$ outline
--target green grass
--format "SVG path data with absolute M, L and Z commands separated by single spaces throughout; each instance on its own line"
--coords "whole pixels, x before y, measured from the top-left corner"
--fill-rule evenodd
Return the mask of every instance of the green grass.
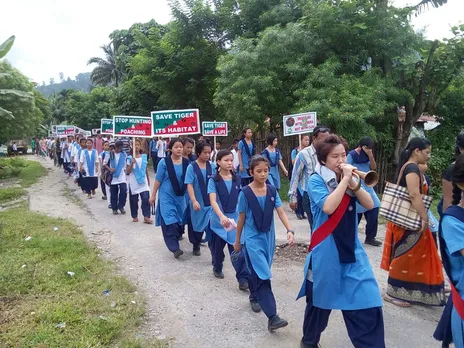
M 27 191 L 22 188 L 18 187 L 9 187 L 11 188 L 6 188 L 0 189 L 0 204 L 8 201 L 17 199 L 21 197 L 22 196 L 27 194 Z
M 20 184 L 24 187 L 29 187 L 38 181 L 39 178 L 46 175 L 47 171 L 40 163 L 33 161 L 27 161 L 27 165 L 23 168 L 19 174 Z
M 279 191 L 279 195 L 282 201 L 288 201 L 289 182 L 288 178 L 282 175 L 281 176 L 281 187 Z
M 143 299 L 135 293 L 136 287 L 123 277 L 116 275 L 114 267 L 110 262 L 102 260 L 98 255 L 98 250 L 89 245 L 80 230 L 67 220 L 55 219 L 31 212 L 23 208 L 10 210 L 0 213 L 0 291 L 0 340 L 5 346 L 20 347 L 62 347 L 66 346 L 87 347 L 101 347 L 115 345 L 130 347 L 163 347 L 164 343 L 153 340 L 137 340 L 137 332 L 145 306 Z M 55 327 L 61 323 L 66 323 L 66 327 L 62 329 Z M 103 290 L 110 290 L 109 297 L 102 294 Z M 74 276 L 68 276 L 67 271 L 75 272 Z M 28 241 L 24 241 L 26 236 L 33 237 Z

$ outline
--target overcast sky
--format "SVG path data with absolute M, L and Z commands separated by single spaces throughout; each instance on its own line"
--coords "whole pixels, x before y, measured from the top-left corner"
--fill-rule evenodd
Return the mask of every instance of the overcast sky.
M 102 55 L 101 45 L 109 42 L 108 36 L 113 30 L 129 28 L 135 22 L 146 22 L 153 18 L 158 22 L 164 24 L 170 20 L 170 11 L 166 0 L 132 0 L 128 1 L 114 0 L 82 0 L 78 1 L 62 0 L 14 0 L 2 5 L 2 18 L 0 22 L 0 41 L 2 42 L 11 35 L 16 35 L 15 45 L 6 58 L 27 76 L 41 84 L 43 80 L 48 84 L 52 76 L 57 83 L 59 74 L 63 72 L 65 76 L 73 78 L 79 73 L 92 70 L 86 63 L 90 57 Z M 438 9 L 432 9 L 412 20 L 417 30 L 426 26 L 427 36 L 432 39 L 449 36 L 449 27 L 464 21 L 464 0 L 449 0 L 447 4 Z M 395 4 L 400 6 L 420 1 L 406 0 L 394 0 Z

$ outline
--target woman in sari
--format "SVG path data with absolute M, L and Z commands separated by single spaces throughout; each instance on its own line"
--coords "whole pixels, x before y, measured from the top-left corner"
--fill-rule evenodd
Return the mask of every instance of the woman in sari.
M 412 205 L 422 219 L 422 228 L 418 231 L 408 231 L 388 221 L 381 264 L 381 268 L 389 273 L 387 290 L 384 296 L 384 300 L 401 307 L 409 307 L 411 303 L 418 303 L 428 305 L 443 305 L 445 301 L 444 288 L 444 280 L 441 262 L 429 226 L 427 210 L 422 200 L 422 195 L 427 192 L 427 184 L 423 182 L 423 177 L 420 171 L 419 164 L 425 164 L 430 159 L 431 149 L 431 144 L 428 139 L 420 138 L 412 138 L 400 157 L 398 181 L 400 186 L 406 187 L 409 193 Z

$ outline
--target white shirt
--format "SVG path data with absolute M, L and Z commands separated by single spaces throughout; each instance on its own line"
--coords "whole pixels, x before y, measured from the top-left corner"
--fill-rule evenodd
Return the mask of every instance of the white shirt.
M 157 155 L 159 158 L 163 158 L 165 157 L 166 149 L 166 142 L 161 140 L 157 143 L 158 150 Z
M 113 178 L 111 184 L 111 185 L 115 185 L 123 183 L 126 183 L 126 176 L 125 169 L 126 163 L 124 163 L 123 168 L 119 176 L 120 177 L 116 177 L 113 172 Z M 121 155 L 123 152 L 119 153 L 114 153 L 115 159 L 115 164 L 116 166 L 119 162 L 119 159 Z M 109 155 L 107 156 L 106 156 L 103 163 L 104 165 L 108 164 L 111 156 Z
M 12 146 L 13 151 L 17 151 L 17 146 L 18 145 L 14 144 Z
M 237 150 L 233 149 L 231 151 L 233 155 L 233 167 L 235 168 L 239 167 L 239 161 L 238 154 Z
M 71 155 L 72 157 L 73 155 L 73 159 L 74 163 L 78 163 L 80 159 L 79 158 L 79 151 L 77 147 L 73 144 Z M 81 150 L 81 154 L 82 156 L 82 152 Z
M 99 163 L 98 155 L 96 150 L 94 149 L 90 150 L 86 149 L 81 151 L 80 162 L 83 166 L 87 177 L 98 177 L 98 174 L 97 167 Z M 87 158 L 85 154 L 86 153 L 90 154 L 89 155 L 89 159 L 91 160 L 92 156 L 92 151 L 95 150 L 95 158 L 94 169 L 94 173 L 90 173 L 88 167 Z
M 139 194 L 142 192 L 149 191 L 148 180 L 145 174 L 145 183 L 141 184 L 139 184 L 133 171 L 129 174 L 129 181 L 130 191 L 132 195 Z M 142 158 L 140 157 L 141 158 L 136 158 L 136 162 L 139 169 L 142 165 Z M 135 168 L 135 164 L 133 164 L 133 168 Z

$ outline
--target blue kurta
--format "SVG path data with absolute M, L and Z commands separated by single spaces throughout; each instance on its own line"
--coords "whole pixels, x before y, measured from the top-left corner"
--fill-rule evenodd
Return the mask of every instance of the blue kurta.
M 230 244 L 234 244 L 236 237 L 236 229 L 231 230 L 230 232 L 226 232 L 223 226 L 221 225 L 219 217 L 213 209 L 211 209 L 210 222 L 210 227 L 212 231 L 225 241 Z M 224 211 L 221 202 L 218 195 L 215 180 L 211 179 L 208 184 L 208 194 L 212 193 L 216 193 L 216 201 L 220 208 L 223 213 Z M 229 213 L 224 213 L 225 216 L 238 222 L 238 210 L 233 211 L 235 212 Z M 226 186 L 229 193 L 230 193 L 232 187 L 233 181 L 231 180 L 223 180 Z M 238 190 L 241 187 L 237 187 Z
M 245 149 L 245 147 L 242 141 L 240 141 L 239 144 L 238 148 L 241 152 L 241 154 L 242 162 L 244 170 L 240 172 L 239 173 L 240 177 L 243 178 L 247 178 L 252 177 L 248 174 L 247 169 L 249 169 L 249 164 L 250 158 L 247 153 Z M 247 144 L 250 154 L 252 154 L 253 147 L 253 143 L 249 143 L 251 144 Z
M 252 212 L 247 199 L 243 192 L 239 192 L 238 211 L 246 214 L 245 224 L 242 231 L 241 242 L 244 251 L 253 268 L 253 269 L 261 280 L 267 280 L 272 278 L 271 269 L 275 248 L 275 233 L 274 222 L 273 218 L 269 232 L 262 232 L 258 231 L 254 221 Z M 266 198 L 266 195 L 256 197 L 263 211 Z M 282 203 L 278 193 L 276 193 L 275 208 L 281 207 Z
M 281 185 L 280 175 L 279 170 L 279 161 L 283 159 L 282 158 L 281 153 L 276 151 L 270 152 L 272 151 L 267 150 L 262 152 L 263 155 L 270 160 L 271 166 L 269 172 L 269 177 L 268 179 L 270 183 L 271 184 L 278 190 L 280 189 Z M 267 156 L 268 154 L 269 158 Z M 266 152 L 267 154 L 264 153 Z
M 158 191 L 158 200 L 156 208 L 155 221 L 156 226 L 161 226 L 161 216 L 163 219 L 165 224 L 168 225 L 176 223 L 182 224 L 184 213 L 186 209 L 186 204 L 185 195 L 179 196 L 176 195 L 172 186 L 168 173 L 165 161 L 163 158 L 159 163 L 157 172 L 155 177 L 156 181 L 160 182 L 160 187 Z M 181 182 L 183 167 L 182 163 L 178 164 L 174 164 L 177 180 Z
M 442 226 L 441 230 L 442 236 L 446 243 L 446 252 L 450 261 L 452 282 L 456 285 L 456 289 L 464 300 L 464 256 L 461 255 L 460 250 L 464 249 L 464 224 L 459 220 L 453 216 L 448 215 L 444 215 L 442 222 Z M 453 307 L 451 318 L 451 324 L 453 340 L 456 348 L 464 348 L 464 322 Z
M 359 170 L 366 173 L 370 171 L 370 160 L 369 162 L 361 163 L 354 163 L 353 160 L 352 156 L 348 153 L 347 159 L 347 163 L 352 165 L 354 166 Z M 362 188 L 369 193 L 374 202 L 374 208 L 379 208 L 380 206 L 380 201 L 376 193 L 375 192 L 373 187 L 367 187 L 364 182 L 363 180 L 362 182 Z M 368 210 L 358 203 L 357 202 L 356 209 L 357 213 L 363 213 L 367 211 Z
M 196 174 L 192 164 L 191 163 L 187 169 L 185 180 L 185 184 L 191 184 L 193 185 L 195 197 L 200 205 L 200 210 L 196 211 L 193 208 L 193 204 L 189 198 L 188 202 L 190 209 L 190 216 L 194 232 L 201 232 L 205 231 L 208 225 L 210 219 L 210 215 L 212 210 L 211 206 L 205 207 L 202 194 L 199 183 L 198 178 Z M 203 176 L 203 180 L 206 180 L 206 168 L 200 168 Z M 206 188 L 208 188 L 209 179 L 206 183 Z M 212 174 L 216 173 L 215 172 L 214 168 L 212 168 Z
M 357 310 L 383 306 L 379 288 L 367 256 L 359 240 L 357 233 L 357 219 L 355 219 L 355 250 L 354 250 L 356 262 L 352 263 L 340 263 L 339 253 L 333 235 L 330 235 L 317 246 L 313 250 L 307 257 L 304 272 L 304 280 L 298 298 L 305 296 L 309 265 L 312 259 L 313 299 L 314 306 L 324 309 Z M 314 232 L 330 217 L 321 210 L 329 194 L 329 191 L 323 178 L 319 175 L 311 175 L 307 188 L 309 194 L 313 216 Z M 355 208 L 350 205 L 347 210 Z

